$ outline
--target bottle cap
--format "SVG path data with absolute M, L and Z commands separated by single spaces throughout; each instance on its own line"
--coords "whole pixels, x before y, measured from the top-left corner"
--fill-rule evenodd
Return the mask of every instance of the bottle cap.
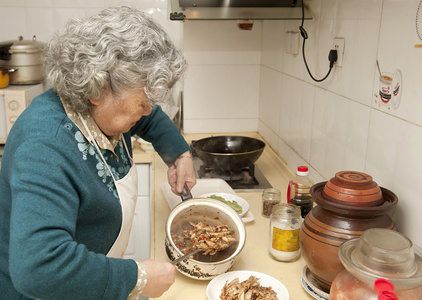
M 394 290 L 394 284 L 388 280 L 384 278 L 379 278 L 375 280 L 374 285 L 374 289 L 378 294 L 378 300 L 397 300 L 398 298 L 395 292 L 393 292 Z
M 379 278 L 375 280 L 374 284 L 374 288 L 375 292 L 379 293 L 383 291 L 393 291 L 394 289 L 394 284 L 390 281 L 384 278 Z
M 297 175 L 303 176 L 307 176 L 309 174 L 308 167 L 306 166 L 298 166 L 297 171 Z
M 378 300 L 397 300 L 399 299 L 396 293 L 392 291 L 388 291 L 384 290 L 378 294 Z

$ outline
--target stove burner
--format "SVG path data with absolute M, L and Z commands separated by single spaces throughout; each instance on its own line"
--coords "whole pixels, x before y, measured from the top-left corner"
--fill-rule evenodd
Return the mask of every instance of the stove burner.
M 200 178 L 201 178 L 205 177 L 208 172 L 210 178 L 220 178 L 226 181 L 231 181 L 229 182 L 244 180 L 245 176 L 244 172 L 240 170 L 238 171 L 231 171 L 233 172 L 227 171 L 223 171 L 212 169 L 214 168 L 206 167 L 205 165 L 201 165 L 199 171 L 198 171 Z

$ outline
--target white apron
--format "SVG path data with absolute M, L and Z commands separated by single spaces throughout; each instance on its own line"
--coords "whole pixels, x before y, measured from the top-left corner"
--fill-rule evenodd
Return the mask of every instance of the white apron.
M 127 247 L 129 240 L 138 193 L 137 170 L 132 158 L 130 155 L 124 138 L 122 138 L 125 148 L 131 164 L 131 168 L 126 176 L 118 180 L 115 179 L 99 148 L 86 124 L 85 120 L 79 114 L 79 117 L 88 133 L 105 165 L 106 165 L 112 177 L 117 190 L 120 201 L 122 212 L 122 222 L 119 234 L 112 247 L 107 254 L 107 257 L 122 258 Z

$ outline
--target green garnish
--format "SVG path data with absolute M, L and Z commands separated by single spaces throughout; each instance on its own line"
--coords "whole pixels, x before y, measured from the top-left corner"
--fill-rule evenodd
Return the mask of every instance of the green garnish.
M 207 197 L 213 199 L 214 199 L 222 202 L 228 205 L 235 210 L 237 214 L 241 214 L 243 210 L 242 208 L 235 200 L 231 201 L 227 200 L 220 196 L 215 195 L 211 195 Z

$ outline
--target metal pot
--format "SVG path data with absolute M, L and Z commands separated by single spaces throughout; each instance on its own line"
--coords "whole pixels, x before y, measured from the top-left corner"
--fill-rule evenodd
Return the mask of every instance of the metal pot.
M 2 67 L 0 67 L 0 89 L 3 88 L 7 88 L 5 87 L 9 86 L 10 78 L 9 74 L 14 72 L 16 71 L 15 69 L 11 69 Z
M 228 248 L 212 256 L 197 254 L 191 258 L 182 261 L 176 265 L 179 272 L 191 278 L 202 280 L 209 280 L 228 271 L 234 263 L 236 258 L 243 248 L 246 240 L 246 232 L 245 227 L 241 219 L 233 209 L 226 205 L 216 200 L 210 199 L 198 199 L 194 198 L 180 203 L 172 210 L 167 218 L 166 225 L 166 235 L 165 244 L 167 255 L 171 261 L 172 261 L 184 255 L 176 246 L 172 239 L 172 233 L 180 233 L 184 230 L 191 229 L 191 222 L 205 222 L 210 225 L 216 225 L 225 224 L 235 231 L 235 237 L 238 242 L 233 244 Z
M 193 142 L 192 147 L 195 154 L 208 166 L 213 168 L 217 171 L 228 172 L 234 172 L 250 166 L 260 157 L 266 145 L 263 141 L 253 138 L 241 136 L 217 136 L 201 139 Z
M 8 41 L 0 43 L 0 67 L 13 68 L 18 70 L 10 75 L 10 83 L 18 85 L 29 84 L 34 84 L 42 82 L 44 80 L 45 76 L 42 66 L 41 53 L 46 44 L 41 42 L 36 41 L 35 35 L 32 40 L 24 40 L 21 35 L 17 41 Z

